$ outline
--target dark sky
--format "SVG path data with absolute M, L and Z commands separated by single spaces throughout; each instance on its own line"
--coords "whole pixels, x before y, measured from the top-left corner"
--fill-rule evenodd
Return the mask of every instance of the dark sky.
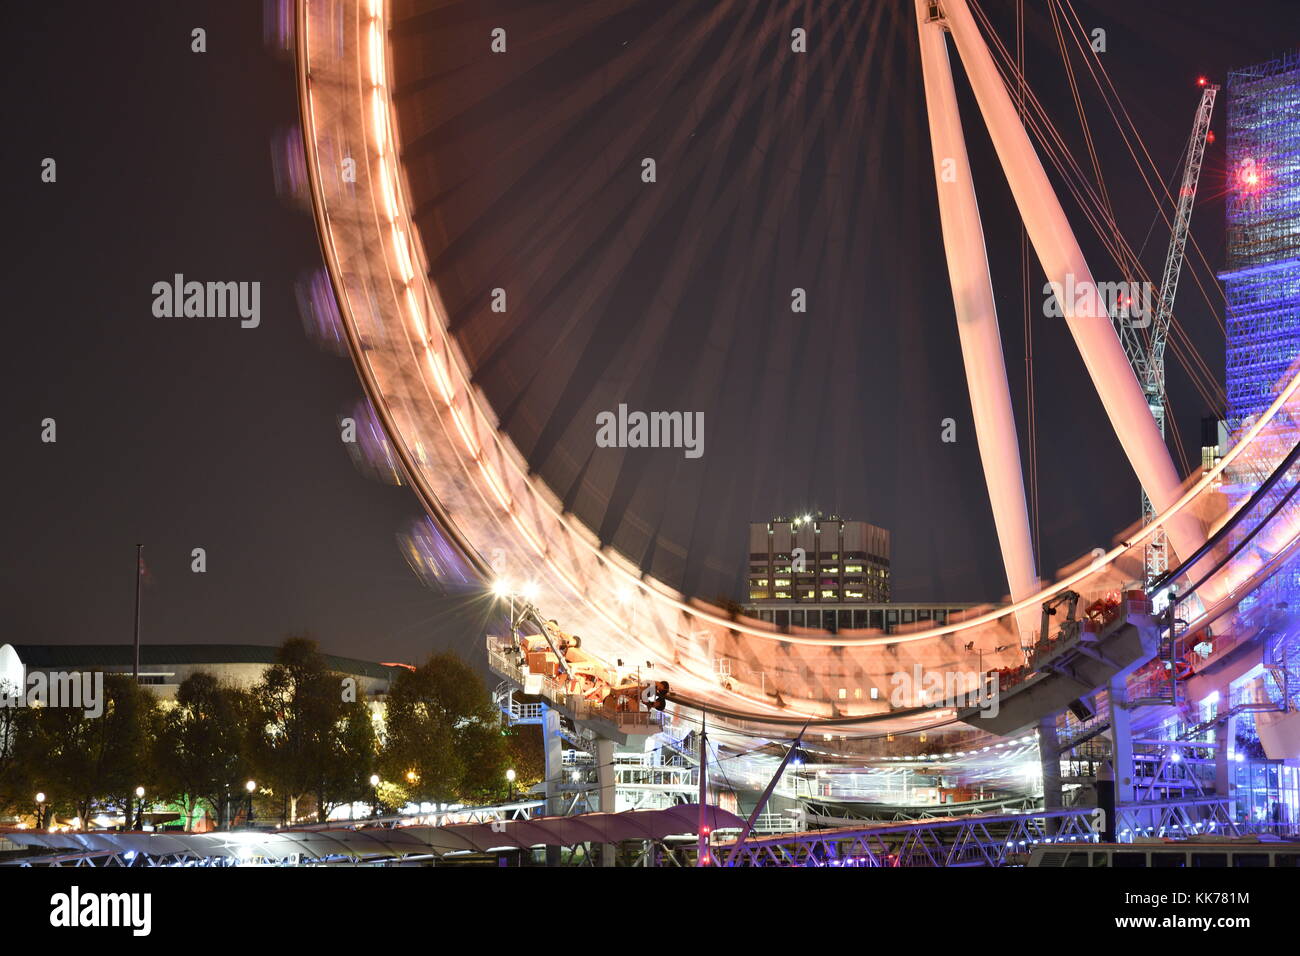
M 448 3 L 405 23 L 397 44 L 404 141 L 424 229 L 440 225 L 452 239 L 429 256 L 485 387 L 533 461 L 603 533 L 667 576 L 710 594 L 735 587 L 747 520 L 810 507 L 875 521 L 894 530 L 896 597 L 983 600 L 1000 596 L 1000 574 L 972 436 L 937 229 L 909 3 L 889 0 L 874 39 L 834 21 L 835 4 L 814 2 L 814 80 L 752 186 L 724 199 L 796 77 L 787 70 L 768 84 L 730 72 L 725 98 L 691 111 L 730 35 L 791 4 L 730 4 L 732 21 L 702 26 L 713 3 Z M 260 2 L 34 4 L 6 42 L 5 318 L 0 641 L 68 643 L 129 641 L 135 541 L 146 543 L 145 640 L 273 643 L 292 630 L 312 630 L 329 651 L 382 660 L 415 659 L 438 647 L 475 648 L 474 608 L 437 596 L 409 572 L 393 538 L 418 514 L 411 495 L 360 476 L 339 442 L 335 419 L 360 397 L 351 363 L 320 351 L 302 331 L 293 285 L 321 262 L 311 219 L 276 197 L 271 139 L 297 121 L 291 68 L 265 50 Z M 1086 22 L 1108 29 L 1107 65 L 1166 177 L 1179 161 L 1196 100 L 1193 78 L 1273 56 L 1295 41 L 1289 2 L 1100 2 L 1077 5 Z M 1136 493 L 1062 325 L 1040 318 L 1036 333 L 1045 570 L 1102 543 L 1136 515 Z M 709 424 L 705 459 L 592 456 L 589 412 L 622 399 L 647 409 L 700 408 Z M 1008 194 L 970 110 L 966 112 L 1014 390 L 1024 389 L 1016 226 Z M 197 280 L 261 281 L 261 327 L 241 330 L 237 320 L 154 318 L 151 285 L 178 272 Z M 1109 126 L 1098 137 L 1122 228 L 1140 246 L 1153 216 Z M 599 254 L 624 237 L 647 198 L 618 157 L 656 154 L 662 155 L 659 203 L 631 261 L 612 267 Z M 1029 78 L 1073 143 L 1078 130 L 1040 13 L 1031 17 Z M 1193 229 L 1215 268 L 1222 264 L 1222 141 L 1211 151 Z M 1178 313 L 1218 374 L 1223 350 L 1205 306 L 1185 283 Z M 564 373 L 538 382 L 535 343 L 583 337 Z M 873 56 L 866 86 L 820 93 L 834 62 L 818 41 L 848 64 Z M 1170 373 L 1181 429 L 1194 455 L 1201 404 L 1181 376 Z M 485 287 L 521 288 L 506 328 L 485 325 Z M 797 329 L 780 310 L 794 284 L 813 289 L 809 318 Z M 486 30 L 507 25 L 516 59 L 485 64 Z M 938 444 L 938 420 L 951 414 L 967 436 L 953 447 Z M 1143 260 L 1157 271 L 1168 233 L 1157 226 Z M 1009 37 L 1011 2 L 987 0 L 989 13 Z M 773 195 L 795 175 L 798 195 L 772 217 Z M 656 45 L 622 72 L 623 41 Z M 584 111 L 570 117 L 560 107 L 582 88 L 593 92 Z M 670 54 L 702 30 L 703 47 L 678 63 Z M 206 28 L 208 53 L 190 53 L 190 30 Z M 208 572 L 190 573 L 193 547 L 206 548 Z M 41 443 L 41 420 L 56 419 L 58 443 Z M 57 160 L 57 183 L 39 181 L 44 157 Z M 684 237 L 700 234 L 690 257 L 674 259 Z M 625 348 L 662 319 L 649 347 Z M 667 308 L 653 307 L 665 286 L 679 290 Z M 668 147 L 685 122 L 696 134 Z M 721 135 L 730 106 L 737 126 Z M 645 82 L 658 67 L 667 85 Z

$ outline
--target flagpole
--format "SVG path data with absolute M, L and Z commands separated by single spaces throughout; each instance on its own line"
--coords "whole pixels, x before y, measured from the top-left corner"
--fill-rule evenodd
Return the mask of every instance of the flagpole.
M 134 680 L 138 685 L 139 677 L 140 653 L 141 596 L 141 580 L 143 571 L 142 554 L 143 544 L 137 543 L 137 559 L 135 589 L 134 653 L 133 676 Z

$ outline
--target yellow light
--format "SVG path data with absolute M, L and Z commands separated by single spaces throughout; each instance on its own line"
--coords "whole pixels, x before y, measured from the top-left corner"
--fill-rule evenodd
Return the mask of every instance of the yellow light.
M 399 227 L 394 224 L 391 231 L 399 272 L 403 282 L 408 283 L 415 277 L 408 251 L 405 233 Z
M 384 153 L 386 144 L 386 121 L 385 106 L 382 91 L 378 86 L 372 89 L 371 98 L 372 124 L 377 152 Z
M 467 424 L 463 419 L 460 409 L 453 405 L 451 409 L 453 420 L 466 446 L 472 457 L 477 458 L 479 454 L 479 449 Z
M 421 310 L 419 307 L 418 302 L 412 290 L 412 286 L 408 285 L 405 291 L 409 311 L 416 326 L 419 339 L 423 343 L 427 338 L 427 333 Z
M 377 88 L 382 85 L 384 72 L 383 67 L 383 59 L 382 36 L 378 21 L 372 21 L 370 25 L 369 47 L 370 51 L 370 64 L 371 82 Z
M 390 178 L 386 157 L 381 156 L 379 162 L 379 177 L 384 205 L 384 212 L 389 223 L 393 223 L 397 216 L 397 210 L 393 182 Z
M 446 403 L 451 404 L 454 394 L 451 384 L 444 368 L 441 356 L 431 347 L 428 351 L 428 360 L 434 375 L 435 383 L 442 398 Z

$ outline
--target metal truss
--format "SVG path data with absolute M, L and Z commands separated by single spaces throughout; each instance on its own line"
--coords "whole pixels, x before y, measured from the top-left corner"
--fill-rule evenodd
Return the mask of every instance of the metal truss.
M 88 851 L 64 854 L 31 856 L 9 861 L 7 865 L 23 868 L 67 867 L 114 868 L 195 867 L 224 867 L 238 865 L 238 861 L 225 857 L 198 857 L 183 853 L 168 854 L 156 856 L 126 852 Z
M 1095 842 L 1098 838 L 1091 825 L 1094 810 L 1085 807 L 1020 814 L 984 815 L 919 822 L 875 824 L 857 828 L 818 831 L 747 840 L 731 865 L 788 867 L 799 866 L 930 867 L 977 866 L 1002 866 L 1028 852 L 1030 846 L 1041 843 Z M 731 856 L 734 844 L 720 844 L 714 847 L 715 857 L 722 862 Z
M 1117 809 L 1116 836 L 1123 843 L 1139 837 L 1190 837 L 1208 834 L 1240 836 L 1251 830 L 1250 826 L 1233 820 L 1231 800 L 1225 797 L 1201 796 L 1162 801 L 1141 801 L 1119 805 Z
M 990 813 L 1026 813 L 1041 807 L 1041 798 L 1030 794 L 1009 794 L 1001 797 L 963 803 L 910 806 L 875 805 L 851 808 L 844 804 L 806 799 L 802 801 L 808 820 L 822 826 L 840 826 L 855 820 L 878 822 L 900 822 L 939 819 Z

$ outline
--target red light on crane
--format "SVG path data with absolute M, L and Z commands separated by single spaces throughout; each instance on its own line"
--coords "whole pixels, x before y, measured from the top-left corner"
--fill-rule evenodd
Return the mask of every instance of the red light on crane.
M 1197 81 L 1198 86 L 1203 87 L 1207 86 L 1208 82 L 1207 78 L 1204 76 L 1200 76 Z
M 1206 139 L 1207 143 L 1211 143 L 1215 142 L 1215 133 L 1211 130 L 1207 132 Z

